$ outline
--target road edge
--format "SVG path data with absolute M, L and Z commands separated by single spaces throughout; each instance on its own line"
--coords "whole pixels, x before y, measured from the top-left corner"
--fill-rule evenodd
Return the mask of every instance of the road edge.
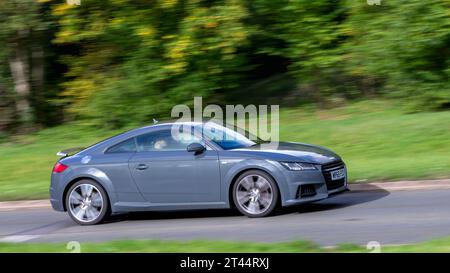
M 425 190 L 429 190 L 450 189 L 450 179 L 441 179 L 439 180 L 432 180 L 410 181 L 382 182 L 373 182 L 367 183 L 363 182 L 357 183 L 353 183 L 349 184 L 350 191 L 374 191 L 378 190 L 393 191 L 404 191 Z M 19 201 L 0 201 L 0 211 L 12 211 L 17 210 L 28 209 L 51 208 L 50 200 L 23 200 Z
M 429 190 L 450 189 L 450 179 L 441 179 L 437 180 L 433 180 L 407 181 L 385 182 L 358 183 L 353 183 L 349 184 L 350 191 L 371 191 L 375 190 L 398 191 L 402 191 L 425 190 Z

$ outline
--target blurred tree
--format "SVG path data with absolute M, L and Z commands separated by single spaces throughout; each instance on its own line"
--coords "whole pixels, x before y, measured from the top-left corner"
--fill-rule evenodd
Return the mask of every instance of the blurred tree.
M 319 0 L 315 1 L 299 0 L 295 1 L 283 0 L 277 1 L 258 0 L 249 2 L 257 16 L 255 20 L 259 33 L 266 40 L 273 40 L 271 44 L 260 49 L 261 52 L 271 55 L 281 55 L 289 60 L 288 72 L 295 77 L 308 94 L 302 93 L 311 97 L 318 103 L 323 103 L 323 94 L 331 94 L 336 93 L 336 78 L 342 74 L 342 56 L 339 50 L 341 45 L 345 38 L 342 31 L 345 10 L 341 1 Z
M 50 19 L 45 17 L 47 15 L 46 8 L 48 9 L 47 0 L 8 0 L 0 2 L 0 60 L 0 82 L 1 88 L 0 97 L 4 103 L 2 114 L 4 114 L 3 123 L 9 126 L 16 124 L 22 125 L 22 129 L 27 128 L 34 123 L 44 123 L 45 108 L 46 100 L 44 87 L 45 83 L 45 67 L 46 65 L 44 52 L 49 43 L 45 40 L 47 32 L 50 26 Z
M 93 118 L 111 126 L 121 126 L 131 121 L 138 122 L 149 121 L 158 114 L 167 114 L 170 107 L 178 103 L 191 103 L 194 95 L 208 95 L 219 89 L 238 85 L 233 79 L 239 78 L 237 74 L 229 73 L 242 63 L 235 51 L 239 46 L 246 43 L 247 32 L 241 20 L 247 16 L 247 12 L 240 1 L 233 0 L 215 1 L 182 0 L 178 1 L 161 0 L 157 1 L 131 1 L 121 0 L 101 1 L 85 0 L 82 5 L 76 7 L 63 4 L 54 6 L 53 13 L 60 18 L 61 29 L 56 38 L 56 43 L 72 43 L 80 46 L 80 54 L 64 58 L 70 69 L 66 75 L 70 80 L 64 84 L 64 101 L 69 104 L 69 111 L 75 115 Z M 114 112 L 113 116 L 103 114 Z
M 295 105 L 300 102 L 315 102 L 323 105 L 328 102 L 384 94 L 404 98 L 417 110 L 449 108 L 450 104 L 449 76 L 450 0 L 433 0 L 426 2 L 419 0 L 382 1 L 380 5 L 368 5 L 366 1 L 306 0 L 98 0 L 82 0 L 79 5 L 70 5 L 65 0 L 6 0 L 0 2 L 0 60 L 0 108 L 1 114 L 20 120 L 49 124 L 61 117 L 58 106 L 64 106 L 67 119 L 76 119 L 112 127 L 149 122 L 154 117 L 167 115 L 173 105 L 181 103 L 191 104 L 193 96 L 203 96 L 206 101 L 223 104 L 230 102 L 288 103 Z M 10 122 L 1 117 L 0 128 Z M 54 60 L 61 60 L 67 67 L 61 65 Z M 16 110 L 1 110 L 11 106 Z
M 16 107 L 21 120 L 25 122 L 31 120 L 30 105 L 29 101 L 30 91 L 30 62 L 28 54 L 28 44 L 30 41 L 30 34 L 34 26 L 39 25 L 38 20 L 38 6 L 37 2 L 30 0 L 11 0 L 0 2 L 0 34 L 1 48 L 7 52 L 2 56 L 7 57 L 10 71 L 14 84 Z
M 348 0 L 346 4 L 348 17 L 345 23 L 345 32 L 351 37 L 343 47 L 347 70 L 349 74 L 362 77 L 371 82 L 383 82 L 385 92 L 398 97 L 409 98 L 410 105 L 416 110 L 425 109 L 436 109 L 450 106 L 450 0 L 434 0 L 430 1 L 412 0 L 383 1 L 381 6 L 369 6 L 361 2 Z

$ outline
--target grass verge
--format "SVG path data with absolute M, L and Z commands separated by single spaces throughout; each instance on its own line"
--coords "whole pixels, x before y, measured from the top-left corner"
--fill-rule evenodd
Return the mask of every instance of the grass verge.
M 192 253 L 333 253 L 337 252 L 342 253 L 369 253 L 371 250 L 361 246 L 350 244 L 345 244 L 339 245 L 333 248 L 324 248 L 310 242 L 304 241 L 298 241 L 278 243 L 235 242 L 217 241 L 189 241 L 185 242 L 175 241 L 156 241 L 137 240 L 133 241 L 116 241 L 101 243 L 82 243 L 79 250 L 84 253 L 101 253 L 105 252 L 110 253 L 179 253 L 187 252 Z M 450 238 L 445 238 L 416 244 L 396 246 L 381 246 L 380 251 L 383 253 L 425 253 L 436 252 L 434 253 L 450 252 Z M 59 253 L 70 252 L 65 243 L 0 243 L 0 253 Z

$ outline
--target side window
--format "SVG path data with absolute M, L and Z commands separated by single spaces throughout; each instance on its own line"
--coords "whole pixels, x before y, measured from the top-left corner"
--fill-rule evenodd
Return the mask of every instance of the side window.
M 172 133 L 170 129 L 162 130 L 142 135 L 137 137 L 138 150 L 139 152 L 158 151 L 185 151 L 188 145 L 194 142 L 202 143 L 202 140 L 200 138 L 189 133 L 181 133 L 176 136 L 172 136 Z
M 115 145 L 107 149 L 106 153 L 132 153 L 136 152 L 136 145 L 135 138 L 131 138 L 131 139 L 126 140 Z

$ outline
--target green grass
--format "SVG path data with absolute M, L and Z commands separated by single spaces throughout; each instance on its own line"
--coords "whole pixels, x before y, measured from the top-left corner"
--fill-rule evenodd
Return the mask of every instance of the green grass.
M 407 114 L 402 112 L 401 105 L 388 101 L 364 101 L 329 110 L 317 110 L 311 107 L 306 107 L 291 109 L 282 109 L 280 115 L 280 139 L 284 141 L 297 141 L 316 144 L 328 147 L 343 156 L 348 165 L 350 181 L 376 181 L 450 177 L 450 111 Z M 43 130 L 35 134 L 18 137 L 9 142 L 0 144 L 0 200 L 34 199 L 48 197 L 50 169 L 58 158 L 55 154 L 58 150 L 79 146 L 86 146 L 117 133 L 78 124 L 71 124 Z
M 351 244 L 344 244 L 331 248 L 324 248 L 310 242 L 304 241 L 299 241 L 276 243 L 238 242 L 214 241 L 189 241 L 185 242 L 177 241 L 136 240 L 132 241 L 116 241 L 100 243 L 82 243 L 79 250 L 84 253 L 95 252 L 105 252 L 112 253 L 116 252 L 127 253 L 168 253 L 187 252 L 191 253 L 195 252 L 214 253 L 288 253 L 330 253 L 334 252 L 351 253 L 367 253 L 371 251 L 362 246 Z M 0 253 L 19 253 L 54 252 L 59 253 L 70 252 L 66 243 L 0 243 Z M 450 238 L 445 238 L 416 244 L 396 246 L 381 246 L 380 251 L 384 253 L 397 252 L 397 253 L 410 252 L 450 252 Z

